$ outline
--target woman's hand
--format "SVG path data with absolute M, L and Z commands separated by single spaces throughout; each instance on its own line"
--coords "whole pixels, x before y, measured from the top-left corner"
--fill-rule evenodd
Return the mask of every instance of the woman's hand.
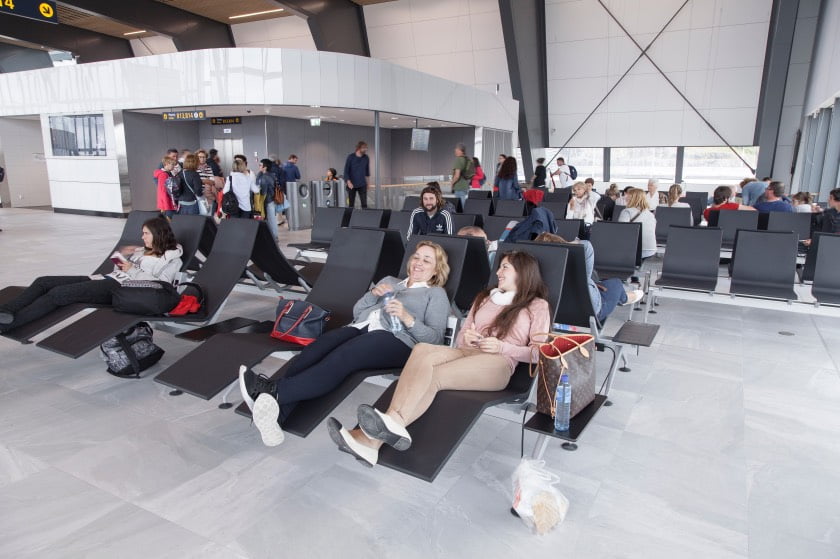
M 117 265 L 123 272 L 126 272 L 134 266 L 132 262 L 128 261 L 124 262 L 122 262 Z
M 403 323 L 414 325 L 414 317 L 407 312 L 403 304 L 396 299 L 393 299 L 387 303 L 384 308 L 389 315 L 398 317 Z
M 471 327 L 464 330 L 464 341 L 468 346 L 478 347 L 478 342 L 483 339 L 483 335 L 478 331 Z
M 378 297 L 380 297 L 384 295 L 389 292 L 393 292 L 393 287 L 385 283 L 383 283 L 374 287 L 370 292 Z
M 501 341 L 494 337 L 484 337 L 478 342 L 477 346 L 482 352 L 496 354 L 500 353 L 501 347 Z

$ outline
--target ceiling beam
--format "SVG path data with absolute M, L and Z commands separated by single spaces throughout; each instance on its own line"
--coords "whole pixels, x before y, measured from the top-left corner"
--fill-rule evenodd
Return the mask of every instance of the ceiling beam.
M 46 46 L 52 49 L 71 52 L 76 56 L 79 63 L 84 63 L 134 57 L 129 41 L 98 33 L 62 24 L 50 24 L 11 16 L 1 15 L 0 20 L 0 34 L 33 44 Z
M 115 1 L 111 0 L 62 0 L 62 4 L 73 6 L 86 11 L 142 29 L 171 37 L 176 48 L 181 51 L 215 48 L 233 48 L 235 45 L 230 26 L 191 12 L 152 0 Z
M 275 2 L 289 11 L 307 20 L 316 48 L 320 51 L 335 52 L 370 57 L 370 51 L 365 22 L 363 7 L 349 0 L 275 0 Z

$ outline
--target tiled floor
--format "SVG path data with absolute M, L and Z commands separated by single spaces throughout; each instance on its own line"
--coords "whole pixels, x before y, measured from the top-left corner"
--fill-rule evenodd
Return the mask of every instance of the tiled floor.
M 96 351 L 74 360 L 0 338 L 0 557 L 202 557 L 474 557 L 805 558 L 840 558 L 840 321 L 832 318 L 665 299 L 652 320 L 663 325 L 655 346 L 632 358 L 632 373 L 619 373 L 611 397 L 614 405 L 601 411 L 583 437 L 577 453 L 550 444 L 545 458 L 572 504 L 566 522 L 546 537 L 533 536 L 510 513 L 510 474 L 518 462 L 519 425 L 489 416 L 482 417 L 433 485 L 384 468 L 364 469 L 336 450 L 322 427 L 305 440 L 290 435 L 281 447 L 265 449 L 248 421 L 209 402 L 185 395 L 176 398 L 150 377 L 196 346 L 161 332 L 156 338 L 167 354 L 142 380 L 121 380 L 107 375 Z M 0 286 L 30 282 L 36 275 L 81 273 L 96 267 L 122 227 L 120 220 L 5 209 L 0 211 Z M 273 313 L 274 297 L 237 292 L 224 312 L 266 319 Z M 349 422 L 358 403 L 373 401 L 382 388 L 364 383 L 335 413 Z M 599 354 L 602 369 L 608 354 Z

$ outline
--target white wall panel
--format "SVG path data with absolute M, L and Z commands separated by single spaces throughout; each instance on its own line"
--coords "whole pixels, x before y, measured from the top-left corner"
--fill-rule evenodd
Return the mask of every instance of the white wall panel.
M 40 120 L 5 118 L 0 120 L 0 151 L 3 155 L 10 200 L 5 200 L 16 207 L 39 206 L 47 206 L 51 204 Z
M 138 39 L 130 39 L 130 46 L 135 56 L 145 56 L 177 52 L 177 48 L 174 44 L 173 40 L 169 37 L 159 35 Z
M 498 4 L 495 0 L 398 0 L 364 7 L 366 25 L 372 57 L 462 83 L 475 86 L 484 91 L 495 92 L 497 84 L 502 96 L 510 96 L 509 76 Z
M 830 106 L 836 96 L 840 95 L 840 39 L 840 2 L 824 0 L 823 19 L 819 24 L 819 30 L 816 41 L 811 73 L 809 79 L 807 96 L 805 102 L 805 113 L 810 114 L 822 107 Z
M 689 2 L 649 49 L 649 56 L 697 107 L 706 110 L 707 118 L 716 126 L 725 126 L 727 140 L 734 145 L 752 145 L 772 0 L 707 0 Z M 596 0 L 551 1 L 547 2 L 547 50 L 549 86 L 549 112 L 553 122 L 550 143 L 559 147 L 580 123 L 571 116 L 589 113 L 639 55 L 640 50 Z M 649 61 L 643 58 L 614 90 L 603 107 L 597 130 L 587 131 L 596 121 L 591 119 L 571 141 L 570 147 L 698 145 L 722 145 L 722 140 L 703 131 L 706 126 Z M 642 47 L 646 47 L 682 4 L 682 0 L 608 0 L 605 4 Z M 589 103 L 580 95 L 563 95 L 565 84 L 573 84 L 577 80 L 589 80 Z
M 236 24 L 231 26 L 236 46 L 244 47 L 295 48 L 305 50 L 317 50 L 306 20 L 296 16 L 288 16 L 279 18 Z

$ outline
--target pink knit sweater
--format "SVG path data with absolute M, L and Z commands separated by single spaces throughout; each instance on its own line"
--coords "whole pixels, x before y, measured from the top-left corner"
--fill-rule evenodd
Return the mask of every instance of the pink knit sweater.
M 531 362 L 532 351 L 529 345 L 531 336 L 535 334 L 549 332 L 551 321 L 548 304 L 545 300 L 539 298 L 532 301 L 528 308 L 520 312 L 513 326 L 504 338 L 501 338 L 501 355 L 506 358 L 512 372 L 518 362 Z M 496 304 L 488 297 L 477 311 L 474 306 L 470 311 L 456 339 L 456 348 L 463 348 L 473 347 L 464 342 L 464 330 L 472 328 L 488 336 L 488 330 L 494 319 L 504 307 Z

